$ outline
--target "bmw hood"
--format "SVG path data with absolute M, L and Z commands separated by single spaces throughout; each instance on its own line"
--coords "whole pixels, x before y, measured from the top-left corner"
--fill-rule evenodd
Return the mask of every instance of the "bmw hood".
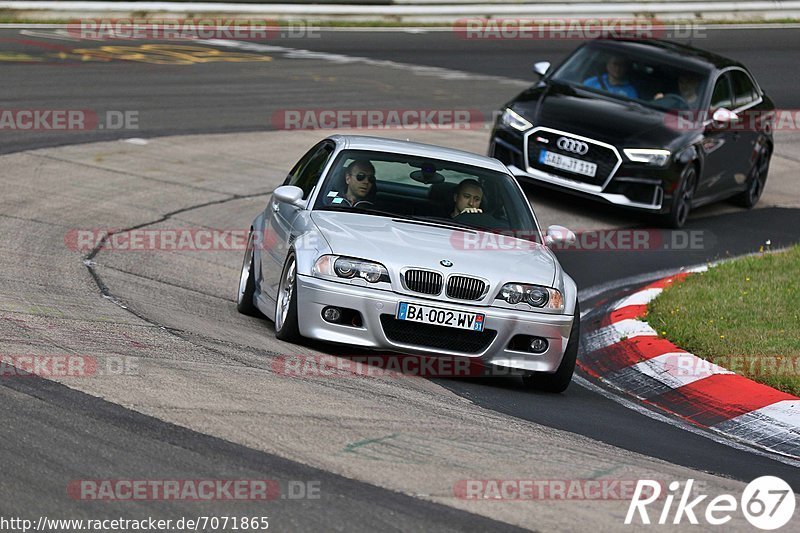
M 536 126 L 543 126 L 603 141 L 618 146 L 630 146 L 667 147 L 678 137 L 685 133 L 672 128 L 673 122 L 666 113 L 635 103 L 604 96 L 577 88 L 558 84 L 552 84 L 544 87 L 537 87 L 522 93 L 511 106 L 514 110 L 528 118 Z
M 412 267 L 435 270 L 445 275 L 458 273 L 488 279 L 494 287 L 509 282 L 531 283 L 552 287 L 556 271 L 556 260 L 548 248 L 532 242 L 519 240 L 511 237 L 478 231 L 453 229 L 424 223 L 356 213 L 314 211 L 312 219 L 334 254 L 380 262 L 389 269 L 391 278 L 396 279 L 401 268 Z

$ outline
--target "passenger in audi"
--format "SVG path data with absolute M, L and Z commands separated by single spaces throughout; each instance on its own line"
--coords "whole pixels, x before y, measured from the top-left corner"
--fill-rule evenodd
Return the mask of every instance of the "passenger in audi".
M 619 56 L 610 56 L 605 64 L 606 72 L 598 76 L 590 77 L 583 81 L 583 85 L 591 88 L 598 89 L 614 94 L 618 94 L 630 98 L 634 99 L 638 98 L 638 90 L 629 82 L 628 73 L 630 69 L 630 62 L 626 58 Z
M 699 101 L 698 89 L 701 79 L 697 74 L 687 71 L 682 71 L 677 78 L 677 83 L 679 94 L 658 92 L 654 97 L 654 100 L 670 99 L 674 99 L 676 107 L 685 108 L 697 108 Z

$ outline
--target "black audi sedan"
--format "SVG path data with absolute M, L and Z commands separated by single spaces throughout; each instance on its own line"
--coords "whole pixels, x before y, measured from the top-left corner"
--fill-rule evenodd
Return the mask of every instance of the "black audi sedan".
M 774 105 L 745 67 L 738 62 L 689 46 L 660 40 L 604 39 L 585 43 L 553 70 L 548 62 L 535 63 L 534 70 L 542 79 L 507 104 L 495 122 L 488 154 L 502 161 L 522 183 L 526 180 L 630 208 L 658 214 L 668 226 L 681 228 L 692 208 L 730 197 L 747 209 L 757 203 L 765 186 L 773 144 Z

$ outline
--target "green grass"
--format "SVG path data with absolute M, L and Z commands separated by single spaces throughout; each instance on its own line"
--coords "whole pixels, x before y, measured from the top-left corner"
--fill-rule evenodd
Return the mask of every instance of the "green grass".
M 661 335 L 680 347 L 698 356 L 757 381 L 800 397 L 800 245 L 782 252 L 761 254 L 725 262 L 703 273 L 690 275 L 685 281 L 670 287 L 649 304 L 646 320 Z

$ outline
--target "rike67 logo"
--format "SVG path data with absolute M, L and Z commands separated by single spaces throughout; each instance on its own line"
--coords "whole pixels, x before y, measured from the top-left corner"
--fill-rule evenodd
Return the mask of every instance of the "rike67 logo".
M 773 530 L 783 527 L 791 520 L 796 506 L 795 496 L 790 485 L 780 478 L 773 476 L 762 476 L 750 482 L 745 488 L 739 500 L 729 494 L 719 495 L 707 501 L 708 495 L 693 493 L 694 479 L 689 479 L 681 489 L 681 482 L 673 481 L 668 485 L 667 495 L 662 495 L 662 483 L 652 480 L 639 480 L 625 518 L 624 524 L 640 523 L 645 524 L 682 524 L 684 519 L 694 526 L 700 524 L 699 518 L 711 525 L 723 525 L 731 521 L 738 509 L 751 525 L 762 530 Z M 657 511 L 652 521 L 649 511 Z

